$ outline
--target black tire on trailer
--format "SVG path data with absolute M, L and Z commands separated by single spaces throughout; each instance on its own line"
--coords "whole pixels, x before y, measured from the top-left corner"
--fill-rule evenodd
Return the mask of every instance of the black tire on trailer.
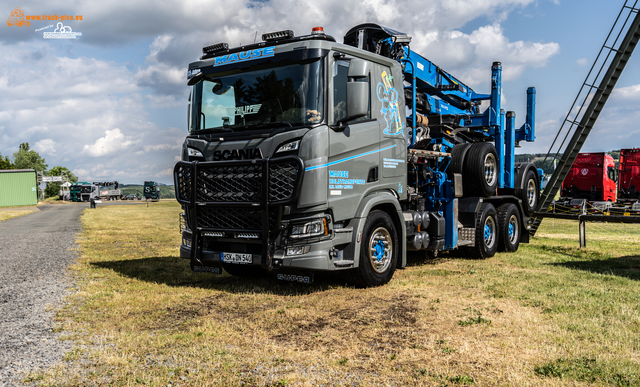
M 458 173 L 462 174 L 463 170 L 464 160 L 467 153 L 472 144 L 468 143 L 460 144 L 454 146 L 451 152 L 451 168 L 448 169 L 453 173 Z
M 363 231 L 363 236 L 359 259 L 359 266 L 352 271 L 351 280 L 355 285 L 362 287 L 371 287 L 383 285 L 390 281 L 394 273 L 398 260 L 400 249 L 396 228 L 391 218 L 385 211 L 375 210 L 368 215 Z
M 511 203 L 501 205 L 497 209 L 497 215 L 499 232 L 498 247 L 498 251 L 503 252 L 514 252 L 518 250 L 522 230 L 521 227 L 521 216 L 517 206 Z
M 473 258 L 478 259 L 485 259 L 494 256 L 498 248 L 499 232 L 495 207 L 490 203 L 484 203 L 476 217 L 475 232 L 475 243 L 474 247 L 466 247 L 466 253 Z
M 534 213 L 538 204 L 540 192 L 537 173 L 533 169 L 528 169 L 524 172 L 522 183 L 521 188 L 518 192 L 518 198 L 522 200 L 523 209 L 526 215 L 530 215 Z
M 489 197 L 495 194 L 498 183 L 498 166 L 499 168 L 497 153 L 494 145 L 488 142 L 481 142 L 472 144 L 466 155 L 463 166 L 465 181 L 466 196 L 476 196 Z
M 260 276 L 267 273 L 267 272 L 263 267 L 259 266 L 248 265 L 228 263 L 223 263 L 222 266 L 226 272 L 233 276 L 242 277 L 255 277 Z

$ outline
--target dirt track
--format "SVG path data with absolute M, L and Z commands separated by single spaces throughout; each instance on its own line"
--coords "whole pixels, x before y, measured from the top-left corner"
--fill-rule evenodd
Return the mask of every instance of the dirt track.
M 59 361 L 70 348 L 66 341 L 60 341 L 52 330 L 52 307 L 60 305 L 71 284 L 66 274 L 67 267 L 76 260 L 75 245 L 76 234 L 80 231 L 80 214 L 89 205 L 84 203 L 62 205 L 42 205 L 34 213 L 0 222 L 0 386 L 11 386 L 19 384 L 24 376 L 34 370 L 48 367 Z

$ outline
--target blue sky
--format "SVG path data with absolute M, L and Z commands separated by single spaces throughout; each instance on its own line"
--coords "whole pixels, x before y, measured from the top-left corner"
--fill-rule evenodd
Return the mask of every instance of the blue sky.
M 72 170 L 82 181 L 117 180 L 123 183 L 140 183 L 146 179 L 172 184 L 172 171 L 186 133 L 186 66 L 200 56 L 202 46 L 224 41 L 232 45 L 251 42 L 256 34 L 291 28 L 297 35 L 308 34 L 313 26 L 321 25 L 339 41 L 348 29 L 362 22 L 375 22 L 407 33 L 413 37 L 411 47 L 483 94 L 488 92 L 491 62 L 502 61 L 504 108 L 517 112 L 517 126 L 524 121 L 526 88 L 537 87 L 537 141 L 518 148 L 521 153 L 546 152 L 624 1 L 530 0 L 364 0 L 360 2 L 293 0 L 247 1 L 212 0 L 198 2 L 162 1 L 28 1 L 0 1 L 0 14 L 8 17 L 17 5 L 28 15 L 81 14 L 83 19 L 63 23 L 82 35 L 74 39 L 45 39 L 42 33 L 54 31 L 57 22 L 32 21 L 30 27 L 0 25 L 0 154 L 11 156 L 22 142 L 27 142 L 45 158 L 50 168 L 59 164 Z M 627 147 L 640 147 L 638 131 L 640 92 L 640 53 L 633 56 L 583 150 L 605 151 Z

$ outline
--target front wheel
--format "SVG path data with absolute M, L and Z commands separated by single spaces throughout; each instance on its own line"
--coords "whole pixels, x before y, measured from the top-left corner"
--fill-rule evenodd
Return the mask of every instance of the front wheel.
M 379 210 L 375 210 L 370 213 L 366 221 L 363 232 L 363 244 L 361 245 L 358 268 L 353 272 L 352 281 L 357 285 L 363 287 L 368 287 L 379 286 L 388 283 L 392 277 L 397 264 L 399 251 L 399 246 L 396 228 L 390 216 L 385 212 Z
M 475 232 L 475 245 L 466 249 L 466 251 L 472 258 L 481 259 L 485 259 L 494 256 L 498 248 L 499 232 L 495 207 L 489 203 L 484 203 L 481 208 L 476 219 Z

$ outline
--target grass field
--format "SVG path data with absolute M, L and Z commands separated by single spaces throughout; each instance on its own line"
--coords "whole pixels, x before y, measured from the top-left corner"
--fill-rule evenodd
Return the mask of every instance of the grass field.
M 21 209 L 18 207 L 13 207 L 9 208 L 6 208 L 0 209 L 0 221 L 2 221 L 21 216 L 29 214 L 34 212 L 38 210 L 36 210 L 31 208 L 27 209 Z
M 397 272 L 389 285 L 372 289 L 355 289 L 325 274 L 310 285 L 277 282 L 274 278 L 248 279 L 190 272 L 188 261 L 179 258 L 178 205 L 167 201 L 144 206 L 104 206 L 84 214 L 80 242 L 81 260 L 73 267 L 77 288 L 57 317 L 57 328 L 76 345 L 58 368 L 30 375 L 26 380 L 47 386 L 103 385 L 124 386 L 339 386 L 451 386 L 460 385 L 539 386 L 640 386 L 640 245 L 637 225 L 587 224 L 587 248 L 578 250 L 577 223 L 545 220 L 534 240 L 513 254 L 499 254 L 485 262 L 444 256 L 432 261 L 410 255 L 410 266 Z

